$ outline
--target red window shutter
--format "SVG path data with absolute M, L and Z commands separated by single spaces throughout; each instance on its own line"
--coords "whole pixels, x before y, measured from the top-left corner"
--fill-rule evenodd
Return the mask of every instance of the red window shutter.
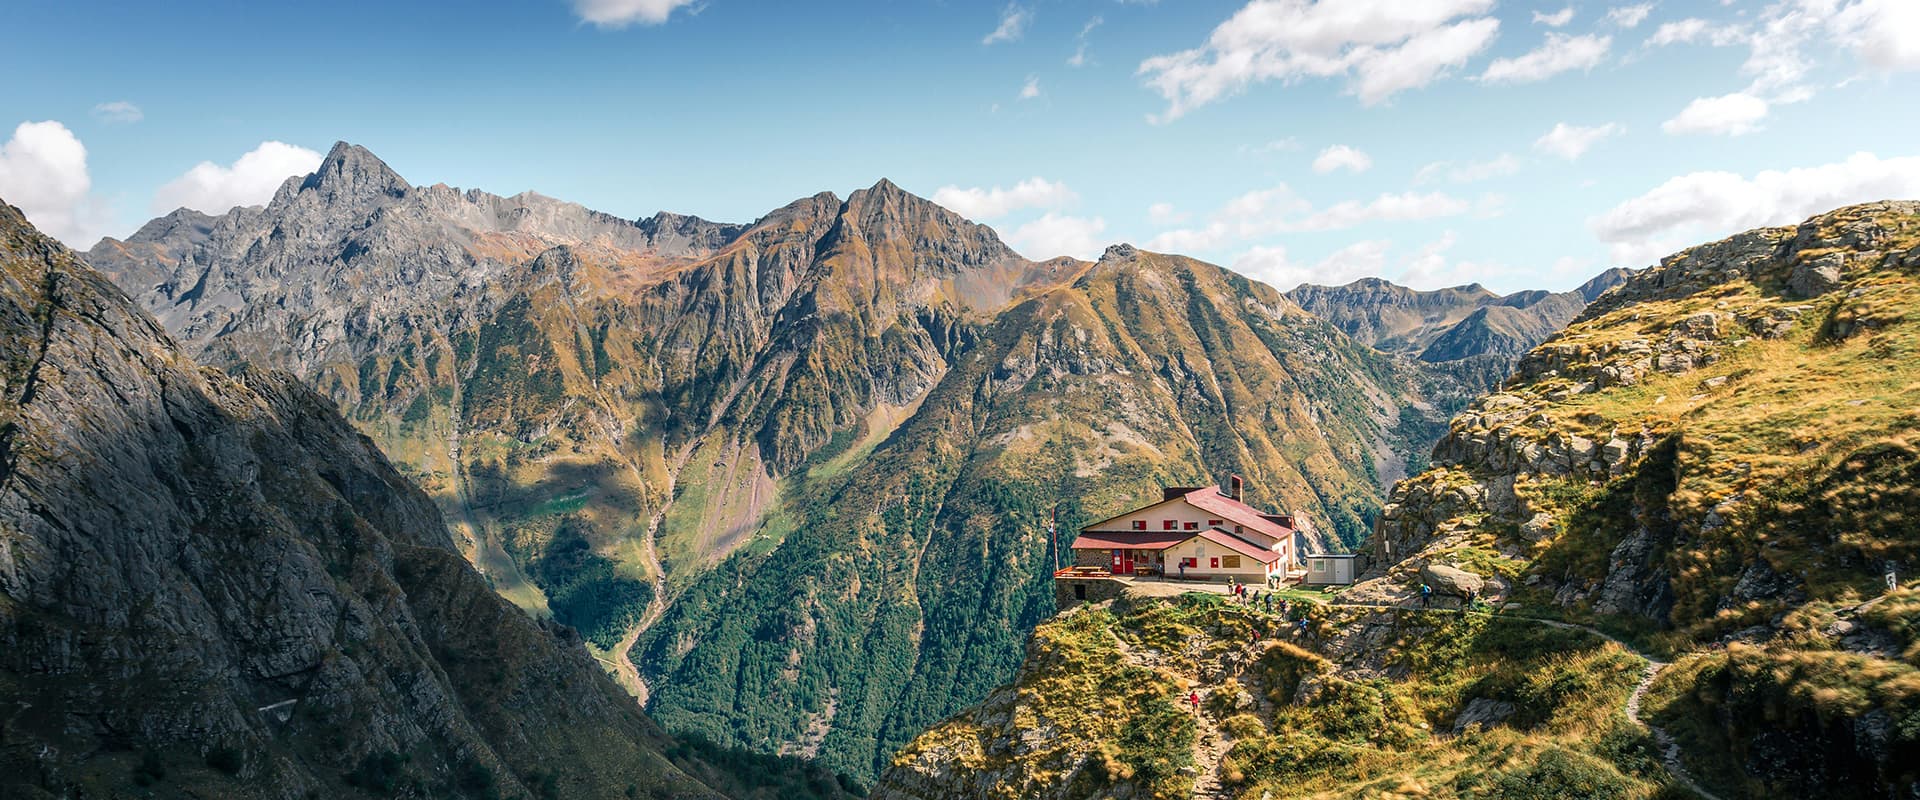
M 1217 527 L 1223 525 L 1223 520 L 1217 519 L 1211 519 L 1206 523 L 1211 527 Z
M 1210 560 L 1210 567 L 1218 569 L 1219 565 L 1219 557 L 1211 557 Z
M 1177 524 L 1175 520 L 1163 520 L 1163 530 L 1176 530 L 1176 526 Z
M 1144 530 L 1147 528 L 1147 524 L 1145 520 L 1137 520 L 1132 523 L 1133 530 Z
M 1188 522 L 1184 523 L 1184 530 L 1195 530 L 1198 528 L 1198 524 L 1193 522 Z

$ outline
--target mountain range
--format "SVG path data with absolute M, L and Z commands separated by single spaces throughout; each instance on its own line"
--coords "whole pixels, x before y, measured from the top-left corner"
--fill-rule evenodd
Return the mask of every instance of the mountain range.
M 324 395 L 441 508 L 457 545 L 505 598 L 577 630 L 612 673 L 669 728 L 731 746 L 817 758 L 831 769 L 870 779 L 902 742 L 1012 676 L 1026 632 L 1051 613 L 1049 518 L 1063 531 L 1158 494 L 1160 486 L 1247 476 L 1252 500 L 1310 520 L 1315 550 L 1359 546 L 1393 481 L 1420 468 L 1448 417 L 1507 371 L 1512 344 L 1585 295 L 1463 299 L 1438 316 L 1461 318 L 1430 337 L 1473 357 L 1444 362 L 1382 352 L 1268 287 L 1206 263 L 1117 245 L 1096 261 L 1023 259 L 993 232 L 883 180 L 843 199 L 827 192 L 798 200 L 744 225 L 663 213 L 630 221 L 528 192 L 510 197 L 409 183 L 365 149 L 340 143 L 313 174 L 288 179 L 268 204 L 211 216 L 182 209 L 86 253 L 196 357 L 224 369 L 289 371 Z M 1382 300 L 1315 295 L 1325 314 L 1400 319 Z
M 1507 360 L 1515 359 L 1570 323 L 1587 305 L 1631 276 L 1631 270 L 1613 267 L 1571 291 L 1555 293 L 1537 290 L 1498 295 L 1477 284 L 1427 291 L 1414 290 L 1376 278 L 1364 278 L 1342 286 L 1302 285 L 1286 293 L 1298 306 L 1329 321 L 1352 338 L 1384 351 L 1410 356 L 1426 362 L 1449 362 L 1484 356 Z

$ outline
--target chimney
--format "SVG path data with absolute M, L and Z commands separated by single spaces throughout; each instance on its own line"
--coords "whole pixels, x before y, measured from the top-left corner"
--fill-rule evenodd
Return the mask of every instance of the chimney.
M 1229 489 L 1227 496 L 1237 501 L 1242 499 L 1243 480 L 1241 476 L 1234 474 L 1229 477 Z

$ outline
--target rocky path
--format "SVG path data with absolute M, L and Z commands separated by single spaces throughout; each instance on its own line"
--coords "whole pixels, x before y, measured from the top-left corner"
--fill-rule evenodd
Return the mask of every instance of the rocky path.
M 1705 800 L 1722 800 L 1719 796 L 1701 786 L 1686 769 L 1682 761 L 1679 744 L 1662 728 L 1643 718 L 1640 713 L 1642 701 L 1651 684 L 1669 664 L 1612 635 L 1591 626 L 1523 616 L 1503 615 L 1493 612 L 1458 609 L 1432 609 L 1443 611 L 1521 621 L 1555 628 L 1585 632 L 1617 645 L 1645 662 L 1641 678 L 1629 694 L 1624 707 L 1625 714 L 1631 722 L 1650 731 L 1660 749 L 1662 762 L 1672 778 Z M 1381 604 L 1335 603 L 1328 607 L 1376 610 L 1414 610 L 1404 606 Z

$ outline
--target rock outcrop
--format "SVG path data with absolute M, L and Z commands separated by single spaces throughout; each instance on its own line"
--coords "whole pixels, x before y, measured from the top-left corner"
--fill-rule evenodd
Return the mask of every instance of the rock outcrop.
M 0 202 L 0 576 L 0 793 L 8 797 L 207 796 L 282 798 L 325 796 L 715 796 L 664 758 L 665 737 L 598 668 L 570 629 L 530 619 L 495 594 L 452 546 L 438 509 L 323 400 L 286 374 L 252 371 L 228 374 L 196 365 L 147 314 L 65 248 L 31 229 L 17 210 Z M 183 213 L 167 224 L 203 231 L 206 219 Z M 378 182 L 345 189 L 379 191 Z
M 1920 547 L 1909 522 L 1920 514 L 1920 411 L 1912 404 L 1920 357 L 1920 202 L 1883 202 L 1843 208 L 1794 226 L 1754 230 L 1680 252 L 1594 301 L 1567 329 L 1521 357 L 1509 382 L 1460 413 L 1433 452 L 1434 468 L 1394 487 L 1373 537 L 1375 570 L 1342 601 L 1407 604 L 1422 579 L 1432 584 L 1447 564 L 1484 578 L 1488 598 L 1651 635 L 1675 652 L 1675 667 L 1660 678 L 1680 683 L 1647 708 L 1657 721 L 1713 719 L 1703 727 L 1675 727 L 1688 770 L 1728 797 L 1812 792 L 1853 798 L 1912 793 L 1917 785 L 1884 721 L 1920 713 L 1920 698 L 1898 687 L 1920 679 L 1913 654 L 1910 592 L 1889 593 L 1885 574 L 1906 575 L 1920 567 Z

